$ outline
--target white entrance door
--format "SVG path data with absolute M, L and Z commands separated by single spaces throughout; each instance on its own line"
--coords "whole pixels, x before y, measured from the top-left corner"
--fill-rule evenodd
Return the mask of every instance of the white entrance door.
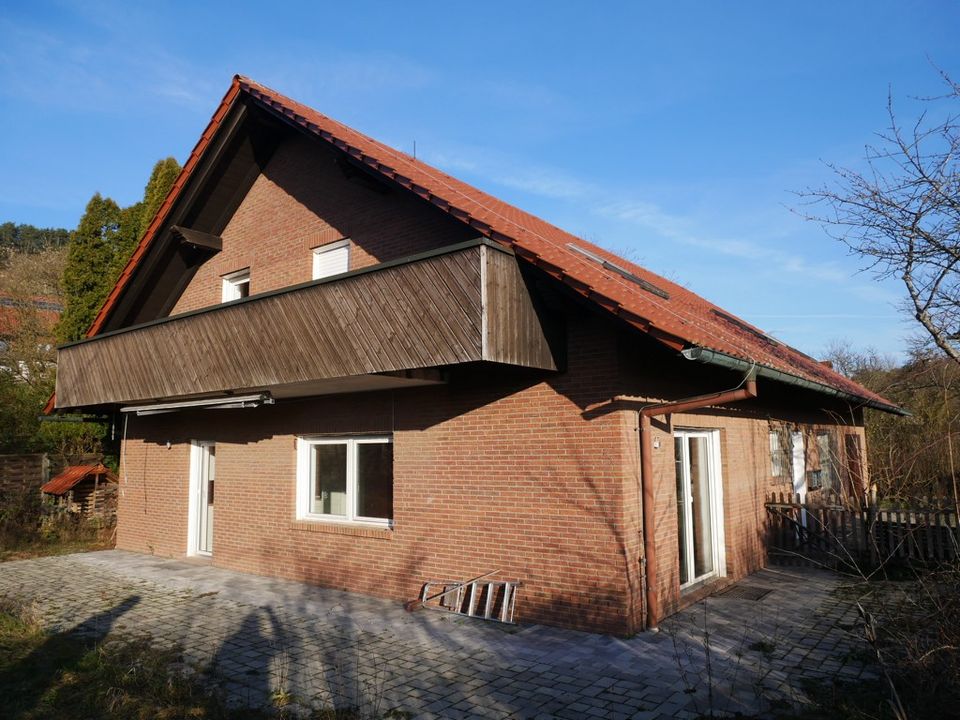
M 684 431 L 675 431 L 675 448 L 680 586 L 684 588 L 714 576 L 725 575 L 719 433 L 715 431 Z
M 188 542 L 189 554 L 211 555 L 213 551 L 214 498 L 216 447 L 213 442 L 196 441 L 191 446 L 191 464 Z

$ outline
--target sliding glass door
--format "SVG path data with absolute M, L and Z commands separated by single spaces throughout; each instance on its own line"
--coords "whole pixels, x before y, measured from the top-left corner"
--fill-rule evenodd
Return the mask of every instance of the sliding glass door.
M 675 447 L 678 541 L 681 588 L 687 587 L 711 577 L 723 574 L 723 525 L 719 454 L 719 434 L 715 431 L 683 431 L 674 432 Z

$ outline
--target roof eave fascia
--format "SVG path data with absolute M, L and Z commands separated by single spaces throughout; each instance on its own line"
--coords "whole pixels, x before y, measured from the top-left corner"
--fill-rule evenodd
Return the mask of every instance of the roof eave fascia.
M 731 370 L 748 371 L 752 368 L 756 369 L 757 376 L 831 396 L 862 406 L 902 416 L 912 416 L 909 412 L 900 407 L 838 389 L 827 384 L 814 381 L 765 365 L 753 362 L 701 346 L 693 346 L 681 351 L 686 359 Z
M 160 207 L 150 223 L 91 325 L 85 333 L 85 337 L 93 337 L 100 332 L 123 293 L 129 285 L 137 267 L 144 256 L 157 239 L 181 193 L 186 186 L 196 167 L 201 163 L 223 120 L 233 108 L 242 90 L 240 76 L 236 75 L 201 136 L 181 170 Z

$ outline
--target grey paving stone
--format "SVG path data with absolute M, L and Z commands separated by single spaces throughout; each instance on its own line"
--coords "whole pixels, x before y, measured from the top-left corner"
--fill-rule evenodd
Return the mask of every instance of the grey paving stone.
M 704 686 L 708 679 L 704 649 L 704 621 L 709 628 L 713 686 L 727 707 L 751 715 L 764 708 L 754 688 L 762 684 L 768 697 L 803 698 L 803 681 L 870 676 L 875 670 L 851 659 L 851 652 L 861 648 L 855 608 L 837 592 L 838 577 L 818 571 L 761 571 L 742 582 L 777 589 L 759 603 L 713 596 L 666 620 L 662 633 L 644 633 L 626 640 L 537 626 L 506 634 L 501 627 L 429 612 L 405 613 L 397 603 L 294 583 L 230 572 L 213 567 L 115 551 L 0 563 L 0 597 L 34 603 L 48 628 L 76 628 L 93 637 L 148 635 L 155 646 L 182 648 L 185 664 L 214 665 L 214 675 L 238 707 L 267 702 L 269 692 L 282 684 L 299 697 L 322 703 L 355 703 L 371 708 L 377 701 L 425 717 L 575 717 L 644 718 L 693 716 L 707 708 Z M 772 657 L 749 648 L 760 640 L 774 644 Z M 694 696 L 685 692 L 690 684 L 700 688 Z

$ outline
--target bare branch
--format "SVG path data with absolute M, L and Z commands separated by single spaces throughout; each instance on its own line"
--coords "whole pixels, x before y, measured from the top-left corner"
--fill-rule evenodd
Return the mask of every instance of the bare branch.
M 799 193 L 811 205 L 820 205 L 820 214 L 807 213 L 804 217 L 821 223 L 829 233 L 866 261 L 865 268 L 880 278 L 898 277 L 904 284 L 910 312 L 936 346 L 952 360 L 960 365 L 960 176 L 960 116 L 955 113 L 941 115 L 925 110 L 908 126 L 898 120 L 892 95 L 888 95 L 889 129 L 877 135 L 878 143 L 865 148 L 866 169 L 862 171 L 830 165 L 836 180 L 834 185 Z M 941 72 L 948 91 L 943 97 L 924 99 L 926 103 L 960 101 L 960 86 Z

